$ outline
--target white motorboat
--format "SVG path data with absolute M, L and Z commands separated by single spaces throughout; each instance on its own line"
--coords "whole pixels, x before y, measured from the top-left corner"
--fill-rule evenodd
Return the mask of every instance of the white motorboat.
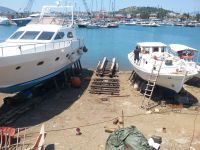
M 0 25 L 11 25 L 10 21 L 7 17 L 3 16 L 0 16 Z
M 198 74 L 194 77 L 196 77 L 200 78 L 200 65 L 196 62 L 195 61 L 195 53 L 198 58 L 198 50 L 191 47 L 185 46 L 187 45 L 177 44 L 170 44 L 169 47 L 171 51 L 174 55 L 176 55 L 182 59 L 184 59 L 187 63 L 188 67 L 192 67 L 197 69 L 198 70 Z
M 83 39 L 78 39 L 76 36 L 75 29 L 73 21 L 73 6 L 64 6 L 59 5 L 55 6 L 44 6 L 40 15 L 41 17 L 25 26 L 20 28 L 14 33 L 4 42 L 0 44 L 0 73 L 1 71 L 0 80 L 0 92 L 8 93 L 12 93 L 25 90 L 46 80 L 57 75 L 62 72 L 68 68 L 78 60 L 79 60 L 83 52 L 87 50 L 84 45 Z M 66 18 L 66 13 L 69 19 L 67 21 Z
M 138 62 L 134 60 L 135 54 L 134 56 L 134 51 L 133 51 L 128 54 L 128 58 L 132 65 L 134 70 L 138 76 L 147 81 L 148 81 L 151 75 L 155 77 L 157 75 L 159 75 L 155 84 L 172 90 L 178 93 L 182 88 L 184 83 L 190 79 L 194 77 L 193 76 L 197 74 L 197 73 L 196 69 L 192 70 L 192 68 L 187 68 L 185 61 L 167 52 L 166 51 L 166 45 L 160 42 L 140 42 L 142 43 L 137 43 L 137 47 L 141 50 L 139 54 L 140 58 Z
M 151 22 L 145 22 L 141 24 L 142 26 L 149 27 L 159 27 L 160 25 L 158 23 L 150 21 Z
M 136 21 L 129 21 L 131 22 L 126 22 L 125 25 L 132 26 L 136 26 L 136 24 L 137 26 Z
M 87 26 L 88 29 L 97 29 L 101 27 L 96 23 L 89 23 Z

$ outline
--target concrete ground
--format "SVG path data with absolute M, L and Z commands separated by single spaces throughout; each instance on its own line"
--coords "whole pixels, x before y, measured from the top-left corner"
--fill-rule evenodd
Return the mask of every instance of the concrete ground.
M 141 101 L 143 97 L 141 93 L 135 90 L 128 80 L 131 72 L 119 72 L 120 88 L 120 97 L 114 97 L 103 95 L 96 95 L 88 93 L 90 81 L 84 80 L 83 78 L 81 88 L 68 88 L 48 93 L 45 101 L 41 103 L 41 104 L 18 119 L 12 126 L 17 127 L 31 126 L 33 131 L 38 131 L 42 124 L 45 124 L 45 129 L 47 133 L 45 144 L 47 150 L 101 150 L 105 149 L 106 140 L 110 134 L 105 132 L 105 126 L 113 126 L 113 119 L 117 117 L 121 116 L 123 109 L 124 117 L 124 126 L 127 127 L 133 125 L 137 127 L 145 136 L 147 139 L 154 135 L 161 136 L 163 141 L 161 145 L 161 150 L 188 150 L 194 148 L 196 150 L 200 150 L 200 115 L 198 106 L 193 106 L 186 108 L 179 107 L 175 108 L 169 104 L 167 107 L 157 107 L 156 113 L 154 110 L 148 112 L 142 109 L 140 109 Z M 183 87 L 192 95 L 196 102 L 200 100 L 200 88 L 187 85 Z M 91 76 L 92 72 L 87 70 L 82 76 L 84 77 Z M 79 127 L 82 134 L 80 135 L 76 135 L 76 128 Z M 1 100 L 7 95 L 0 95 Z

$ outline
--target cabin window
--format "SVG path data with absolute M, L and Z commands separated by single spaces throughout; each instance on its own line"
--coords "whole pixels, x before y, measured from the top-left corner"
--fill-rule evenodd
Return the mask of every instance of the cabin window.
M 25 32 L 23 31 L 19 31 L 15 33 L 9 38 L 12 39 L 18 39 L 22 34 L 23 33 Z
M 39 66 L 45 63 L 43 62 L 45 61 L 40 61 L 40 63 L 39 61 L 37 65 Z
M 51 39 L 54 34 L 54 32 L 42 32 L 42 33 L 38 38 L 38 40 L 51 40 Z
M 73 33 L 72 32 L 68 32 L 67 35 L 68 38 L 73 38 Z
M 59 57 L 58 57 L 54 60 L 57 61 L 59 60 Z
M 54 39 L 54 40 L 63 39 L 64 35 L 65 35 L 64 32 L 58 32 Z
M 158 47 L 154 47 L 153 50 L 153 52 L 159 52 L 159 48 Z
M 38 31 L 28 31 L 20 38 L 26 40 L 31 40 L 35 39 L 40 32 Z
M 165 48 L 163 46 L 161 49 L 161 52 L 165 52 Z
M 14 69 L 18 70 L 22 67 L 18 66 Z

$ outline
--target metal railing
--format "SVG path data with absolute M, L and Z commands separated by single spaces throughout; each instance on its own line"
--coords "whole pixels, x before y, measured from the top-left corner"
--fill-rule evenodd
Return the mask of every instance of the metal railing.
M 69 48 L 74 49 L 82 47 L 84 44 L 82 43 L 84 43 L 82 39 L 77 39 L 75 40 L 71 40 L 55 42 L 43 43 L 25 44 L 19 44 L 12 46 L 6 46 L 0 47 L 0 57 L 12 56 L 16 55 L 20 55 L 34 53 L 41 52 L 50 51 L 58 49 L 66 48 L 67 47 L 71 47 Z

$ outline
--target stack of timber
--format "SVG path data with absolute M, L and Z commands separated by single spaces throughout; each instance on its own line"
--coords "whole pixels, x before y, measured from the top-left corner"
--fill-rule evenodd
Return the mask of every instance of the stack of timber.
M 120 90 L 119 89 L 120 86 L 119 81 L 118 79 L 106 78 L 95 78 L 95 80 L 94 78 L 90 87 L 90 93 L 95 94 L 99 94 L 114 95 L 119 95 Z
M 91 94 L 97 94 L 114 95 L 119 95 L 120 89 L 119 90 L 120 86 L 119 81 L 117 77 L 118 68 L 118 64 L 115 57 L 114 59 L 113 57 L 112 61 L 109 61 L 105 56 L 102 61 L 101 63 L 100 60 L 97 66 L 96 73 L 96 78 L 94 78 L 92 82 L 89 90 Z
M 102 77 L 104 76 L 115 77 L 118 70 L 118 64 L 115 57 L 114 59 L 113 57 L 112 61 L 109 61 L 105 56 L 102 61 L 102 63 L 100 60 L 97 66 L 96 73 L 97 76 L 102 76 Z

